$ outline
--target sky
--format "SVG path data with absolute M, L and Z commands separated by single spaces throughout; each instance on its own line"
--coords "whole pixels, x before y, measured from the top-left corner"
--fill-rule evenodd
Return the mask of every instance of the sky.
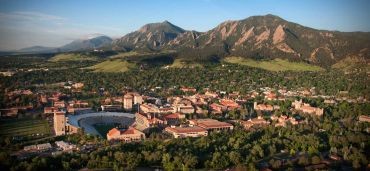
M 180 27 L 187 30 L 207 31 L 227 20 L 237 20 L 244 19 L 250 16 L 272 14 L 279 16 L 286 20 L 317 29 L 334 30 L 350 32 L 355 31 L 370 31 L 370 0 L 99 0 L 0 0 L 0 51 L 13 50 L 38 45 L 52 47 L 58 47 L 77 39 L 96 34 L 104 34 L 113 38 L 118 38 L 138 29 L 145 24 L 167 20 Z

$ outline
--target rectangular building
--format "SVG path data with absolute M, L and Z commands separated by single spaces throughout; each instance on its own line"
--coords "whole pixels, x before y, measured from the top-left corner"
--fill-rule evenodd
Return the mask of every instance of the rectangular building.
M 208 136 L 208 131 L 205 129 L 201 127 L 197 126 L 192 126 L 190 127 L 169 127 L 165 128 L 165 131 L 169 133 L 174 136 L 174 138 L 194 137 Z
M 124 106 L 124 110 L 127 111 L 132 111 L 133 104 L 134 100 L 134 97 L 130 94 L 126 94 L 125 96 L 124 94 L 123 102 Z
M 66 121 L 65 112 L 59 111 L 55 111 L 54 114 L 54 127 L 55 135 L 59 136 L 60 135 L 65 135 L 65 131 Z
M 213 119 L 192 119 L 194 120 L 189 120 L 189 122 L 190 124 L 198 126 L 203 128 L 209 131 L 215 131 L 228 130 L 232 130 L 234 126 L 232 124 L 224 122 L 221 122 L 217 120 Z

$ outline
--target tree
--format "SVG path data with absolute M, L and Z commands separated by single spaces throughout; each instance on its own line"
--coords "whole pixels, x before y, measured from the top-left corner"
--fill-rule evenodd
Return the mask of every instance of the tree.
M 171 160 L 171 155 L 169 153 L 165 153 L 162 158 L 162 166 L 163 166 L 165 170 L 170 170 L 168 171 L 175 170 L 175 166 L 173 162 Z
M 198 157 L 191 154 L 185 154 L 184 156 L 183 154 L 182 160 L 185 167 L 186 168 L 195 168 L 195 167 L 198 162 Z
M 138 153 L 138 154 L 134 152 L 128 152 L 126 156 L 127 166 L 128 169 L 131 170 L 135 169 L 138 165 L 139 166 L 140 163 L 142 159 L 142 154 Z
M 211 164 L 213 168 L 217 169 L 221 169 L 227 167 L 229 164 L 229 160 L 223 155 L 219 152 L 214 152 L 212 156 L 212 159 Z
M 303 155 L 299 157 L 298 164 L 299 164 L 303 166 L 310 164 L 309 163 L 308 158 L 304 155 Z
M 275 169 L 279 169 L 281 166 L 281 161 L 279 160 L 275 160 L 272 165 L 273 168 Z
M 240 153 L 239 153 L 235 151 L 231 151 L 229 154 L 230 161 L 234 164 L 232 165 L 236 165 L 240 164 L 241 157 Z

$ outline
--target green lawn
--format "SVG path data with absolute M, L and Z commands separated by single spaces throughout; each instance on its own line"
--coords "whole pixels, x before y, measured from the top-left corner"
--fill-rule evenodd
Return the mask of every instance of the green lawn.
M 126 61 L 118 59 L 113 59 L 115 60 L 108 60 L 97 64 L 93 66 L 88 67 L 85 69 L 91 69 L 95 71 L 93 72 L 123 72 L 127 71 L 132 68 L 134 68 L 137 66 L 133 63 L 130 63 Z
M 109 131 L 110 130 L 118 125 L 113 123 L 112 123 L 110 124 L 97 124 L 93 125 L 96 130 L 97 130 L 99 134 L 103 136 L 103 138 L 107 138 L 106 135 Z
M 318 66 L 312 65 L 306 63 L 300 62 L 291 62 L 287 60 L 281 59 L 277 59 L 266 61 L 256 61 L 256 60 L 239 57 L 228 57 L 223 60 L 226 62 L 236 64 L 259 68 L 271 71 L 324 71 L 324 69 Z
M 49 59 L 50 62 L 54 62 L 67 61 L 84 61 L 88 60 L 92 61 L 97 60 L 97 58 L 92 56 L 85 55 L 73 53 L 62 53 L 64 54 L 59 54 Z
M 10 120 L 0 121 L 0 136 L 28 136 L 34 134 L 39 134 L 40 137 L 42 133 L 44 135 L 50 135 L 51 131 L 48 123 L 46 120 L 36 119 L 14 119 Z

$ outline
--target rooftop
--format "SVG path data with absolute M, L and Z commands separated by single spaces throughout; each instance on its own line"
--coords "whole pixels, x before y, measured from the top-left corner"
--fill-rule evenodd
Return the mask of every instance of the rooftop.
M 229 127 L 233 125 L 230 124 L 225 122 L 221 122 L 217 120 L 213 119 L 196 119 L 192 120 L 189 120 L 195 123 L 193 124 L 203 127 L 210 128 L 225 127 Z
M 205 129 L 197 126 L 193 126 L 191 127 L 167 127 L 166 130 L 171 131 L 177 133 L 183 133 L 198 132 L 204 132 L 208 130 Z

